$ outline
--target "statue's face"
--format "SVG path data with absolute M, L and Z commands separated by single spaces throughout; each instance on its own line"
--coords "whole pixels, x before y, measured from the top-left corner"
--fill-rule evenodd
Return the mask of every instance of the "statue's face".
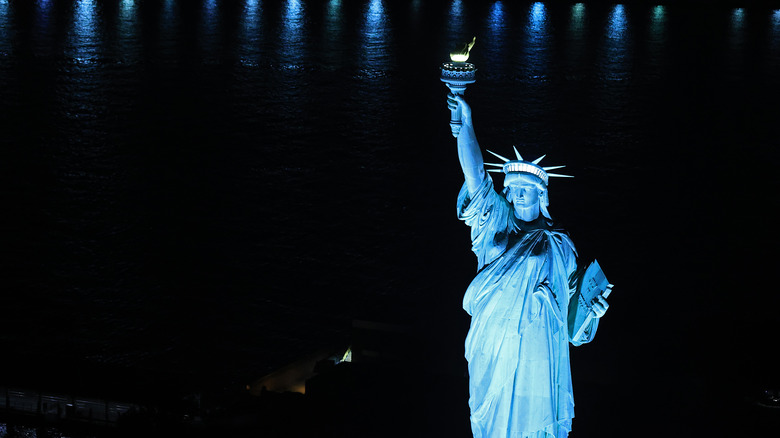
M 531 175 L 519 174 L 521 175 L 513 175 L 511 182 L 508 186 L 507 199 L 513 206 L 517 217 L 526 220 L 530 220 L 534 219 L 538 216 L 541 191 L 538 178 Z
M 539 190 L 536 185 L 529 183 L 514 183 L 509 186 L 508 199 L 515 207 L 521 207 L 526 208 L 539 203 Z
M 537 184 L 538 179 L 530 175 L 515 175 L 508 187 L 509 189 L 507 196 L 508 201 L 517 207 L 519 206 L 526 208 L 539 203 L 540 191 Z

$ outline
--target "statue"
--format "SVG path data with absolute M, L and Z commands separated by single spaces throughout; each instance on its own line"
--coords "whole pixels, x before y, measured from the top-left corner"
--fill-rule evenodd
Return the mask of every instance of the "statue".
M 509 160 L 491 152 L 502 160 L 502 164 L 487 164 L 498 168 L 488 172 L 504 172 L 503 190 L 497 193 L 485 166 L 472 124 L 471 109 L 462 95 L 449 93 L 448 108 L 461 116 L 460 124 L 452 128 L 465 181 L 458 197 L 458 215 L 471 229 L 472 249 L 478 258 L 478 273 L 466 291 L 463 302 L 464 309 L 471 315 L 470 328 L 465 343 L 465 355 L 468 360 L 471 422 L 474 438 L 567 437 L 574 416 L 568 342 L 578 346 L 593 339 L 600 319 L 609 308 L 605 298 L 612 290 L 598 267 L 603 284 L 592 299 L 587 298 L 581 278 L 589 276 L 591 268 L 578 270 L 575 246 L 567 235 L 554 227 L 548 208 L 549 202 L 547 187 L 550 177 L 565 176 L 547 172 L 564 166 L 542 167 L 538 164 L 544 156 L 534 161 L 524 161 L 515 148 L 516 160 Z M 596 284 L 591 275 L 588 284 Z M 575 321 L 585 321 L 577 328 Z

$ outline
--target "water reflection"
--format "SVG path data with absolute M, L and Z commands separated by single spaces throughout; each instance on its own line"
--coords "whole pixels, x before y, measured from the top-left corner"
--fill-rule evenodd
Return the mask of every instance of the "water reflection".
M 652 14 L 651 24 L 650 28 L 651 36 L 654 40 L 658 40 L 663 38 L 665 26 L 666 15 L 664 6 L 659 5 L 654 7 Z
M 205 0 L 202 6 L 202 10 L 203 20 L 202 25 L 204 33 L 212 34 L 217 33 L 218 29 L 219 13 L 219 9 L 218 4 L 216 0 Z
M 51 0 L 37 0 L 36 26 L 43 34 L 48 33 L 51 23 Z
M 621 39 L 624 35 L 626 28 L 626 20 L 625 13 L 623 5 L 619 4 L 614 6 L 609 18 L 608 37 L 612 39 Z
M 772 13 L 772 26 L 770 31 L 771 44 L 772 49 L 772 53 L 774 60 L 774 65 L 780 67 L 780 8 Z
M 530 26 L 532 31 L 536 33 L 540 32 L 546 20 L 545 8 L 544 4 L 540 2 L 535 2 L 532 6 L 530 13 Z
M 504 49 L 505 47 L 505 33 L 506 29 L 504 7 L 501 1 L 496 1 L 491 7 L 487 19 L 487 37 L 485 43 L 485 57 L 492 60 L 491 68 L 499 71 L 501 66 L 506 64 Z
M 614 6 L 610 14 L 606 31 L 606 39 L 603 56 L 602 69 L 602 74 L 605 79 L 611 81 L 619 81 L 629 78 L 630 52 L 627 47 L 627 36 L 628 30 L 626 13 L 623 5 L 618 4 Z
M 120 7 L 120 21 L 130 21 L 133 19 L 135 12 L 135 0 L 122 0 Z
M 775 10 L 772 16 L 772 30 L 770 31 L 772 40 L 772 46 L 776 52 L 780 46 L 780 9 L 777 10 Z
M 11 35 L 10 37 L 10 31 L 8 23 L 11 21 L 9 15 L 10 17 L 9 9 L 8 0 L 0 0 L 0 56 L 5 56 L 10 48 L 7 45 L 10 44 Z
M 138 57 L 138 46 L 136 41 L 138 35 L 136 17 L 136 6 L 134 0 L 122 0 L 117 11 L 116 30 L 118 36 L 117 41 L 118 48 L 117 55 L 120 59 L 127 60 L 131 62 L 136 62 Z
M 217 11 L 217 0 L 205 0 L 204 4 L 204 8 L 207 14 L 208 15 L 212 15 L 216 13 Z
M 586 9 L 584 3 L 577 3 L 571 6 L 571 12 L 568 30 L 568 40 L 566 46 L 566 53 L 567 61 L 573 66 L 580 65 L 582 60 L 586 53 L 585 46 L 587 30 L 586 21 Z
M 342 30 L 342 7 L 341 0 L 330 0 L 327 7 L 326 18 L 326 28 L 328 29 L 327 34 L 340 34 Z
M 582 3 L 577 3 L 571 6 L 571 17 L 569 30 L 573 37 L 581 37 L 585 29 L 585 5 Z
M 464 39 L 463 12 L 463 6 L 461 0 L 453 0 L 449 10 L 449 13 L 447 23 L 447 38 L 450 43 L 459 44 L 460 40 Z
M 532 5 L 529 12 L 529 19 L 526 31 L 526 58 L 524 62 L 529 71 L 529 75 L 533 78 L 540 78 L 545 76 L 548 48 L 547 18 L 544 3 L 538 2 Z
M 177 54 L 176 44 L 178 41 L 177 35 L 179 35 L 179 18 L 175 6 L 175 0 L 166 0 L 163 4 L 162 16 L 159 22 L 160 37 L 159 40 L 160 46 L 164 56 L 171 59 Z
M 544 4 L 539 2 L 533 4 L 529 13 L 529 19 L 528 34 L 530 41 L 534 44 L 539 44 L 543 42 L 544 38 L 546 38 L 546 31 L 545 27 L 546 23 L 546 16 Z
M 205 0 L 202 5 L 202 20 L 200 30 L 200 48 L 206 63 L 212 63 L 217 61 L 221 54 L 221 48 L 219 44 L 219 35 L 220 31 L 219 22 L 219 10 L 217 0 Z
M 732 26 L 737 27 L 741 27 L 744 21 L 744 17 L 745 13 L 743 8 L 735 8 L 732 12 L 731 23 L 732 21 Z
M 730 21 L 729 40 L 729 51 L 725 54 L 733 67 L 742 64 L 744 58 L 745 38 L 744 34 L 745 16 L 745 11 L 741 8 L 735 8 L 732 12 Z
M 98 19 L 95 0 L 78 0 L 74 9 L 73 26 L 70 41 L 70 47 L 72 56 L 74 61 L 79 64 L 88 64 L 95 61 L 98 55 L 98 46 L 100 39 L 97 29 L 97 23 Z
M 330 67 L 335 68 L 343 59 L 343 21 L 342 4 L 341 0 L 330 0 L 327 6 L 325 17 L 325 24 L 321 40 L 324 43 L 320 50 L 326 62 Z
M 244 10 L 242 28 L 242 37 L 240 41 L 239 54 L 240 63 L 243 65 L 257 67 L 262 37 L 262 28 L 260 23 L 262 12 L 261 6 L 259 0 L 247 0 L 244 6 Z
M 104 58 L 102 44 L 105 42 L 100 30 L 100 4 L 95 0 L 77 0 L 72 11 L 72 19 L 66 51 L 72 62 L 63 66 L 60 72 L 62 79 L 54 93 L 62 108 L 63 114 L 73 122 L 69 129 L 89 131 L 92 136 L 100 136 L 99 119 L 106 114 L 106 94 L 101 91 L 107 69 L 99 68 L 99 64 L 105 64 L 108 60 Z M 96 152 L 99 148 L 92 150 Z
M 284 68 L 291 69 L 297 69 L 301 67 L 304 59 L 304 38 L 303 34 L 305 19 L 305 8 L 303 4 L 300 0 L 288 0 L 285 5 L 282 19 L 283 25 L 281 35 L 280 60 Z
M 388 67 L 390 43 L 389 45 L 389 39 L 387 18 L 382 0 L 370 0 L 368 7 L 365 13 L 365 19 L 363 27 L 363 50 L 361 58 L 365 63 L 362 65 L 375 72 L 372 74 L 380 74 L 377 70 L 383 70 Z
M 732 11 L 730 24 L 731 40 L 732 48 L 738 50 L 744 41 L 743 41 L 742 37 L 744 25 L 745 15 L 745 11 L 741 8 L 737 8 Z
M 649 68 L 658 71 L 662 69 L 667 63 L 662 59 L 665 53 L 666 33 L 666 11 L 664 6 L 659 5 L 652 8 L 650 19 L 649 33 L 647 39 L 648 57 L 652 60 L 649 63 Z
M 495 32 L 498 32 L 503 29 L 504 25 L 504 14 L 503 5 L 501 1 L 496 1 L 493 5 L 490 10 L 488 18 L 488 25 L 491 30 Z
M 411 4 L 411 9 L 412 15 L 415 20 L 419 19 L 420 9 L 421 4 L 422 0 L 413 0 Z

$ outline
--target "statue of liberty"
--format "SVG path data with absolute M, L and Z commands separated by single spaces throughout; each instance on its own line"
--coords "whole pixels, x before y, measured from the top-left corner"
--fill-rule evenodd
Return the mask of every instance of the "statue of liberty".
M 566 437 L 571 429 L 574 407 L 569 359 L 569 344 L 580 345 L 593 340 L 599 321 L 609 307 L 605 299 L 613 287 L 603 278 L 605 287 L 591 300 L 583 302 L 582 270 L 577 270 L 577 253 L 568 235 L 554 227 L 549 211 L 548 184 L 550 177 L 565 176 L 547 172 L 564 166 L 542 167 L 538 164 L 544 157 L 526 162 L 515 149 L 516 161 L 491 153 L 504 161 L 488 172 L 504 172 L 503 191 L 497 192 L 485 167 L 472 123 L 471 109 L 462 96 L 449 93 L 448 107 L 461 117 L 460 125 L 452 125 L 465 182 L 458 196 L 458 215 L 471 229 L 472 249 L 478 258 L 478 272 L 465 293 L 463 307 L 471 316 L 470 328 L 465 342 L 465 356 L 468 361 L 470 421 L 474 438 L 521 438 Z

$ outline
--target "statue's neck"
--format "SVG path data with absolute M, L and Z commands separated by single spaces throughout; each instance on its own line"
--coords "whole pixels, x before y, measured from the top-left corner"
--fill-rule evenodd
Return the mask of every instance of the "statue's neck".
M 545 217 L 540 214 L 535 220 L 529 221 L 524 221 L 516 217 L 515 218 L 515 226 L 514 233 L 521 235 L 536 230 L 543 229 L 550 230 L 552 226 L 552 222 L 547 220 Z

